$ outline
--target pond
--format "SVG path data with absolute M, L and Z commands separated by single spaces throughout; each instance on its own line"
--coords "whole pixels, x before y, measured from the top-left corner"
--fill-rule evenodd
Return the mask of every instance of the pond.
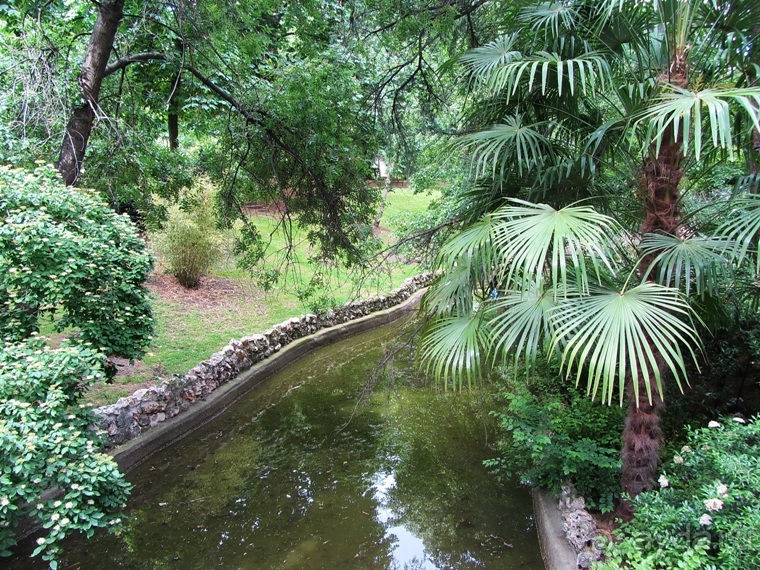
M 229 568 L 328 569 L 348 568 L 407 569 L 543 568 L 533 518 L 530 492 L 524 488 L 500 485 L 481 463 L 492 454 L 486 440 L 492 436 L 486 389 L 463 394 L 440 393 L 415 377 L 410 351 L 394 360 L 391 387 L 378 388 L 357 407 L 357 397 L 388 347 L 411 329 L 395 323 L 311 353 L 260 385 L 214 421 L 165 450 L 128 474 L 134 488 L 120 536 L 100 534 L 90 541 L 69 540 L 60 568 L 177 568 L 188 569 Z M 13 568 L 32 568 L 29 560 L 15 560 Z

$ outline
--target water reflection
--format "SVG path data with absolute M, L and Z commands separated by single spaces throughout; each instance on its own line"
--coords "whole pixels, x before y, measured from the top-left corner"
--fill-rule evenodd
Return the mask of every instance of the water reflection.
M 484 443 L 484 407 L 476 395 L 439 394 L 414 382 L 413 372 L 402 363 L 396 373 L 408 381 L 392 392 L 376 392 L 367 406 L 357 410 L 355 395 L 382 355 L 383 347 L 400 335 L 398 328 L 387 328 L 317 352 L 275 376 L 209 425 L 169 448 L 128 476 L 135 486 L 122 536 L 98 535 L 93 542 L 71 541 L 61 567 L 89 569 L 112 568 L 147 569 L 167 568 L 198 569 L 214 568 L 385 569 L 543 568 L 532 522 L 530 497 L 524 489 L 502 488 L 481 466 L 490 453 Z M 34 568 L 26 559 L 10 563 L 14 570 Z
M 399 518 L 391 506 L 390 494 L 396 486 L 395 470 L 389 471 L 382 470 L 374 474 L 372 478 L 372 496 L 377 504 L 375 508 L 375 519 L 385 527 L 385 539 L 391 542 L 389 554 L 391 567 L 402 569 L 411 568 L 423 570 L 435 570 L 436 566 L 427 559 L 424 541 L 402 524 L 396 524 Z

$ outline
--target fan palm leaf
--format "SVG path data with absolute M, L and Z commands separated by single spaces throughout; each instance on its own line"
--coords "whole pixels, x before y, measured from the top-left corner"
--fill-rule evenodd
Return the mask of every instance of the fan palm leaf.
M 469 51 L 461 56 L 460 60 L 470 72 L 474 79 L 487 83 L 492 74 L 501 67 L 522 57 L 521 53 L 514 48 L 518 38 L 518 34 L 513 34 L 501 36 L 494 40 L 484 45 Z
M 543 162 L 545 155 L 551 152 L 549 142 L 541 132 L 541 125 L 536 124 L 530 125 L 524 124 L 521 115 L 516 115 L 504 118 L 504 124 L 493 125 L 490 129 L 473 133 L 462 138 L 460 144 L 473 151 L 473 162 L 478 172 L 485 175 L 491 169 L 491 175 L 496 177 L 497 168 L 502 176 L 509 162 L 515 161 L 520 177 L 524 170 L 528 170 Z
M 604 252 L 612 247 L 612 237 L 618 233 L 618 225 L 613 219 L 587 206 L 572 205 L 557 210 L 547 204 L 535 204 L 512 198 L 511 204 L 499 209 L 493 215 L 497 222 L 493 228 L 493 243 L 501 258 L 499 282 L 507 288 L 528 289 L 531 283 L 542 283 L 546 269 L 554 292 L 558 291 L 560 284 L 566 290 L 572 266 L 572 276 L 580 292 L 589 291 L 588 261 L 599 279 L 602 265 L 611 271 L 613 267 Z
M 709 125 L 710 139 L 713 147 L 726 148 L 733 157 L 733 141 L 731 107 L 732 102 L 745 110 L 754 128 L 760 130 L 760 116 L 758 112 L 760 105 L 760 87 L 737 89 L 733 88 L 721 89 L 707 89 L 693 91 L 675 86 L 669 86 L 670 91 L 662 94 L 656 102 L 635 123 L 647 123 L 648 129 L 645 144 L 647 148 L 653 142 L 658 154 L 666 131 L 672 127 L 676 142 L 681 139 L 684 154 L 689 154 L 693 140 L 694 153 L 699 159 L 704 145 L 703 138 L 705 127 Z M 708 118 L 703 118 L 704 113 Z
M 549 317 L 556 304 L 552 292 L 544 292 L 537 283 L 527 291 L 508 291 L 501 294 L 498 299 L 489 305 L 488 324 L 492 332 L 493 352 L 494 358 L 511 354 L 517 359 L 524 358 L 526 363 L 536 362 L 539 350 L 553 332 Z
M 569 3 L 557 2 L 544 2 L 524 12 L 519 19 L 530 25 L 533 30 L 543 32 L 545 37 L 556 37 L 560 36 L 560 26 L 563 29 L 571 29 L 576 25 L 579 15 L 578 11 L 575 6 Z
M 681 389 L 687 379 L 683 346 L 696 366 L 697 362 L 695 347 L 701 347 L 700 339 L 694 328 L 692 311 L 677 290 L 648 282 L 626 290 L 599 290 L 590 295 L 567 298 L 557 305 L 550 318 L 555 329 L 552 346 L 562 351 L 562 368 L 569 377 L 574 369 L 577 384 L 585 377 L 587 384 L 587 393 L 593 397 L 600 395 L 603 401 L 611 403 L 617 385 L 621 406 L 624 397 L 626 380 L 630 375 L 637 402 L 639 381 L 643 380 L 651 403 L 653 381 L 659 393 L 663 395 L 660 359 Z
M 490 338 L 488 330 L 484 323 L 482 310 L 474 315 L 447 317 L 435 319 L 425 333 L 418 349 L 420 363 L 428 375 L 443 383 L 445 390 L 449 387 L 462 389 L 465 379 L 469 387 L 481 374 L 483 367 L 483 355 L 488 353 L 490 345 Z
M 679 289 L 683 283 L 686 297 L 691 294 L 692 284 L 696 287 L 696 295 L 713 294 L 720 277 L 728 270 L 728 259 L 724 253 L 731 247 L 733 242 L 725 238 L 696 236 L 683 238 L 658 234 L 645 234 L 640 245 L 642 256 L 653 258 L 645 271 L 644 280 L 656 269 L 658 283 Z
M 760 234 L 760 194 L 748 194 L 735 199 L 734 204 L 736 208 L 729 217 L 727 221 L 718 228 L 719 233 L 734 241 L 735 245 L 732 252 L 738 263 L 742 263 L 748 253 L 753 252 L 757 253 L 757 239 Z M 760 275 L 760 256 L 757 256 L 756 272 Z
M 575 95 L 578 89 L 583 95 L 612 84 L 609 64 L 604 55 L 593 51 L 570 58 L 566 58 L 557 53 L 539 51 L 493 69 L 486 79 L 486 86 L 495 91 L 502 91 L 508 101 L 522 85 L 529 93 L 540 85 L 540 92 L 543 96 L 550 89 L 556 89 L 562 97 L 566 79 L 570 94 Z M 522 84 L 523 79 L 528 84 Z

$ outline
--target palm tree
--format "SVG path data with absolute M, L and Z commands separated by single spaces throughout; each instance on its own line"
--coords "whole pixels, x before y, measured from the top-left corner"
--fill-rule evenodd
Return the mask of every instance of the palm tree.
M 630 403 L 623 438 L 623 490 L 632 496 L 653 487 L 661 437 L 659 413 L 666 379 L 673 379 L 680 389 L 687 380 L 687 362 L 697 365 L 700 347 L 699 318 L 684 295 L 704 297 L 715 293 L 714 283 L 729 267 L 753 250 L 758 202 L 751 197 L 720 237 L 705 237 L 683 216 L 683 177 L 697 162 L 704 167 L 748 148 L 759 129 L 760 88 L 751 85 L 757 71 L 760 14 L 753 1 L 653 0 L 649 2 L 617 0 L 539 3 L 522 15 L 522 32 L 497 39 L 461 58 L 481 94 L 467 118 L 475 132 L 459 141 L 471 153 L 481 184 L 466 197 L 476 220 L 441 250 L 437 264 L 444 273 L 427 295 L 425 308 L 435 316 L 421 346 L 422 360 L 444 382 L 475 378 L 486 365 L 511 354 L 531 363 L 540 353 L 558 354 L 565 374 L 585 383 L 590 396 Z M 620 210 L 633 199 L 637 207 Z

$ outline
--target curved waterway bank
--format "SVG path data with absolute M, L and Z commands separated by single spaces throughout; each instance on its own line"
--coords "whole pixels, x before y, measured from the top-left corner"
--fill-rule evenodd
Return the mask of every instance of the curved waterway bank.
M 121 536 L 99 535 L 91 542 L 69 541 L 60 568 L 427 568 L 543 568 L 528 489 L 499 485 L 481 464 L 492 452 L 486 447 L 488 392 L 454 395 L 424 387 L 411 366 L 411 352 L 396 360 L 391 370 L 393 389 L 378 389 L 358 408 L 357 395 L 391 343 L 409 331 L 396 323 L 315 351 L 267 380 L 229 408 L 225 413 L 131 471 L 128 478 L 135 486 Z M 11 568 L 33 568 L 28 560 L 15 560 Z

